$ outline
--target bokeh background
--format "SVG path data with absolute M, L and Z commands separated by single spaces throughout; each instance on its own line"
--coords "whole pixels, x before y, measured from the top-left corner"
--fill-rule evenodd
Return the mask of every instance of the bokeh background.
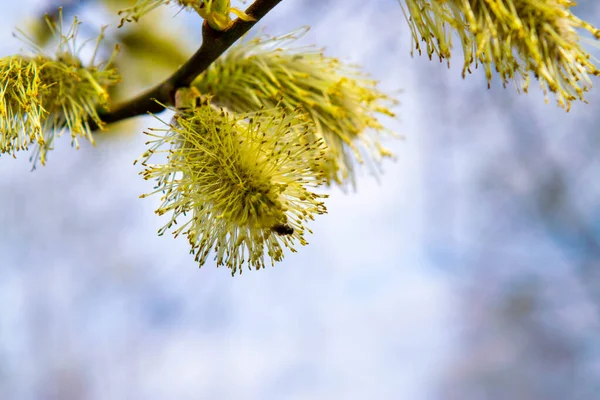
M 132 162 L 144 151 L 144 128 L 158 124 L 149 116 L 122 124 L 98 138 L 96 148 L 84 143 L 76 152 L 65 137 L 49 155 L 48 165 L 31 172 L 27 154 L 0 158 L 0 399 L 96 400 L 103 399 L 322 399 L 600 400 L 600 184 L 600 121 L 598 89 L 587 96 L 589 104 L 576 103 L 568 114 L 534 88 L 526 96 L 495 82 L 488 91 L 482 70 L 461 79 L 461 54 L 455 54 L 451 68 L 411 53 L 411 36 L 397 1 L 322 0 L 284 1 L 258 25 L 267 34 L 281 34 L 307 24 L 313 28 L 300 42 L 326 48 L 326 54 L 360 65 L 401 101 L 398 120 L 389 120 L 386 126 L 404 135 L 404 140 L 387 142 L 397 155 L 397 161 L 384 163 L 384 175 L 377 180 L 365 173 L 359 176 L 356 193 L 330 189 L 329 214 L 314 221 L 310 244 L 275 267 L 231 278 L 229 271 L 208 265 L 198 270 L 185 239 L 155 235 L 163 221 L 153 214 L 159 198 L 138 199 L 153 186 L 142 180 Z M 163 50 L 126 48 L 121 66 L 134 82 L 121 96 L 125 97 L 165 76 L 200 43 L 200 18 L 167 7 L 145 22 L 164 38 L 176 37 Z M 53 0 L 2 2 L 0 55 L 14 54 L 24 45 L 10 35 L 56 5 Z M 65 21 L 76 14 L 83 19 L 82 33 L 94 36 L 102 23 L 113 22 L 107 38 L 114 41 L 117 1 L 66 1 Z M 592 0 L 581 0 L 574 13 L 600 26 L 600 4 Z M 120 37 L 136 44 L 134 31 Z

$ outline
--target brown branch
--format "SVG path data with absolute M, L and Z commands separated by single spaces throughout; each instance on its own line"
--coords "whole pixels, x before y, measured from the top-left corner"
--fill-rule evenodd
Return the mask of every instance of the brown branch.
M 197 76 L 203 72 L 236 41 L 247 32 L 263 17 L 282 0 L 257 0 L 244 12 L 253 17 L 256 21 L 244 21 L 238 18 L 227 31 L 217 31 L 209 27 L 207 23 L 202 24 L 202 45 L 190 59 L 166 80 L 153 88 L 128 101 L 116 106 L 111 111 L 99 112 L 99 118 L 106 123 L 112 123 L 129 118 L 149 113 L 157 113 L 165 109 L 157 101 L 166 105 L 173 105 L 175 91 L 180 88 L 189 86 Z M 98 129 L 94 125 L 91 130 Z

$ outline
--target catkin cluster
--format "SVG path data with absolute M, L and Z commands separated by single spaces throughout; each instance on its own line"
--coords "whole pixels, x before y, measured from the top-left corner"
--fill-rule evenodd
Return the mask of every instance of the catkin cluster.
M 377 89 L 376 82 L 361 74 L 356 67 L 346 65 L 312 48 L 290 48 L 287 44 L 295 40 L 299 31 L 279 37 L 254 39 L 235 45 L 194 81 L 191 88 L 178 91 L 174 118 L 165 128 L 148 132 L 151 137 L 150 148 L 143 157 L 144 178 L 157 181 L 155 193 L 162 193 L 162 203 L 156 213 L 171 216 L 159 233 L 172 228 L 175 235 L 186 235 L 199 264 L 204 265 L 213 253 L 217 266 L 226 265 L 234 274 L 245 265 L 254 270 L 282 260 L 284 247 L 296 252 L 295 245 L 306 245 L 305 234 L 312 233 L 306 225 L 317 215 L 325 213 L 324 195 L 317 192 L 319 186 L 354 184 L 354 164 L 368 163 L 376 173 L 382 158 L 392 156 L 380 142 L 381 133 L 388 133 L 377 117 L 394 115 L 390 108 L 396 103 Z M 165 161 L 160 164 L 149 164 L 156 156 Z

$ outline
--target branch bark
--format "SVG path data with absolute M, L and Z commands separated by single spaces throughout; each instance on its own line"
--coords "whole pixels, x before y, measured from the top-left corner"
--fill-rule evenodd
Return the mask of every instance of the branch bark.
M 162 83 L 130 100 L 116 106 L 109 111 L 99 113 L 100 119 L 106 123 L 112 123 L 129 118 L 149 113 L 157 113 L 165 109 L 157 101 L 166 105 L 173 105 L 175 91 L 180 88 L 189 86 L 195 78 L 203 72 L 236 41 L 247 32 L 263 17 L 282 0 L 257 0 L 244 12 L 253 17 L 256 21 L 244 21 L 238 18 L 227 31 L 217 31 L 209 27 L 207 23 L 202 24 L 202 45 L 192 56 L 189 60 Z M 99 127 L 94 125 L 91 130 L 95 130 Z

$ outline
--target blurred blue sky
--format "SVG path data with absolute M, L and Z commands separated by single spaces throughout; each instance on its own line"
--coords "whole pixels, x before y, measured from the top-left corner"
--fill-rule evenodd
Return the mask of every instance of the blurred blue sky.
M 396 1 L 284 1 L 260 23 L 267 34 L 280 34 L 307 24 L 313 27 L 301 42 L 326 48 L 326 53 L 363 66 L 390 93 L 401 89 L 398 121 L 389 121 L 388 127 L 405 135 L 405 140 L 387 143 L 397 155 L 397 162 L 387 162 L 379 182 L 366 174 L 359 177 L 356 194 L 333 189 L 327 205 L 329 213 L 314 222 L 310 244 L 275 267 L 231 278 L 229 271 L 209 264 L 198 270 L 185 239 L 155 235 L 163 221 L 152 213 L 159 204 L 159 197 L 137 198 L 153 186 L 138 176 L 140 168 L 131 164 L 144 150 L 143 128 L 156 123 L 150 117 L 139 118 L 136 133 L 72 149 L 67 138 L 59 142 L 45 166 L 31 173 L 27 155 L 0 158 L 0 399 L 440 399 L 437 387 L 457 350 L 458 337 L 463 328 L 457 289 L 469 279 L 462 271 L 474 255 L 470 246 L 482 234 L 463 221 L 479 209 L 470 192 L 478 175 L 472 168 L 501 149 L 510 128 L 504 113 L 511 107 L 525 110 L 548 130 L 556 130 L 558 137 L 595 120 L 591 111 L 599 96 L 588 96 L 592 105 L 575 105 L 570 115 L 544 101 L 536 89 L 526 96 L 495 86 L 488 91 L 481 70 L 462 81 L 460 56 L 455 56 L 452 68 L 410 54 L 411 38 L 401 10 Z M 15 53 L 22 45 L 10 33 L 45 3 L 28 1 L 3 3 L 0 55 Z M 555 258 L 554 250 L 527 251 L 542 244 L 524 241 L 525 248 L 498 250 L 522 261 L 531 256 L 544 260 Z M 175 18 L 190 27 L 199 23 L 196 17 L 180 15 Z M 464 144 L 460 153 L 443 146 L 458 139 Z M 542 267 L 542 260 L 527 264 Z

